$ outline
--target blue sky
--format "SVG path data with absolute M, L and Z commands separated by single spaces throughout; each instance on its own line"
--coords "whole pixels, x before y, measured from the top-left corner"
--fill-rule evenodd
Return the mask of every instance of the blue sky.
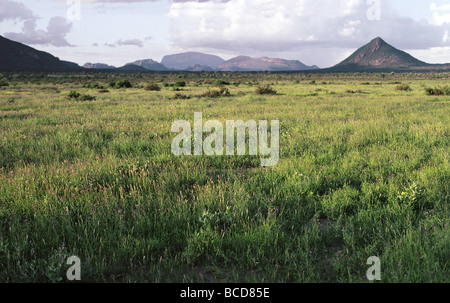
M 100 62 L 118 66 L 140 59 L 153 59 L 159 62 L 164 55 L 188 51 L 199 51 L 218 55 L 226 59 L 239 55 L 276 57 L 299 60 L 306 64 L 327 67 L 336 64 L 358 48 L 379 35 L 394 46 L 407 51 L 421 60 L 432 63 L 450 62 L 450 3 L 446 0 L 271 0 L 0 0 L 0 35 L 48 52 L 62 59 L 72 61 L 81 65 L 87 62 Z

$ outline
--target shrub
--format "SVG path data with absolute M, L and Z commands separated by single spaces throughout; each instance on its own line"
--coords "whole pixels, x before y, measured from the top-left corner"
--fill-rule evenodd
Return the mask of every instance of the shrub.
M 184 95 L 180 93 L 176 93 L 173 98 L 173 99 L 177 100 L 175 99 L 190 99 L 190 96 Z
M 128 88 L 132 87 L 131 82 L 130 84 L 129 80 L 124 79 L 124 80 L 117 81 L 115 82 L 111 82 L 109 83 L 109 87 L 114 88 Z
M 2 79 L 0 81 L 0 87 L 5 86 L 9 86 L 9 84 L 6 80 Z
M 223 88 L 219 90 L 209 90 L 201 95 L 203 96 L 201 97 L 215 97 L 226 96 L 230 96 L 230 93 L 228 89 L 227 88 Z
M 184 81 L 178 81 L 173 85 L 176 87 L 184 87 L 186 86 L 186 82 Z
M 347 89 L 346 92 L 347 93 L 351 94 L 362 93 L 362 91 L 360 90 L 356 90 L 356 91 L 349 89 Z
M 410 91 L 412 90 L 409 85 L 405 84 L 399 84 L 396 88 L 396 90 L 401 91 Z
M 89 95 L 85 94 L 81 95 L 81 94 L 75 91 L 71 91 L 68 96 L 71 100 L 72 99 L 79 101 L 91 101 L 96 100 L 96 97 L 94 96 Z
M 85 84 L 82 86 L 86 88 L 97 89 L 104 89 L 103 85 L 101 85 L 97 83 L 87 83 L 89 84 Z
M 277 92 L 277 91 L 271 88 L 269 84 L 262 86 L 260 86 L 255 90 L 256 94 L 262 95 L 265 94 L 276 94 Z
M 148 83 L 146 84 L 145 84 L 143 88 L 145 89 L 143 90 L 150 91 L 160 91 L 161 89 L 161 88 L 158 84 L 152 83 Z
M 71 99 L 78 99 L 81 95 L 81 94 L 75 91 L 70 91 L 69 95 L 67 96 Z
M 445 87 L 431 88 L 425 88 L 426 94 L 429 95 L 439 96 L 440 95 L 450 95 L 450 86 L 443 86 Z
M 91 101 L 96 100 L 96 97 L 94 96 L 89 95 L 85 94 L 83 96 L 82 94 L 79 98 L 80 101 Z
M 221 80 L 217 80 L 213 82 L 213 85 L 218 86 L 226 85 L 230 85 L 230 83 L 226 81 Z

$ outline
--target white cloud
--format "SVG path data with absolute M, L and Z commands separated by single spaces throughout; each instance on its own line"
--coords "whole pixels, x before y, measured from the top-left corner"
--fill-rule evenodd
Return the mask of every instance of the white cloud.
M 308 0 L 230 0 L 228 1 L 173 1 L 170 6 L 169 16 L 172 23 L 172 39 L 174 46 L 181 48 L 204 48 L 214 50 L 245 51 L 249 53 L 261 51 L 291 52 L 295 50 L 301 51 L 313 45 L 326 56 L 327 48 L 334 47 L 348 49 L 360 46 L 374 38 L 380 36 L 398 48 L 419 49 L 444 46 L 443 37 L 445 29 L 450 29 L 441 19 L 446 18 L 442 12 L 447 6 L 435 7 L 440 18 L 436 25 L 422 20 L 418 22 L 411 18 L 401 17 L 391 8 L 388 0 L 380 0 L 381 20 L 369 20 L 366 12 L 374 7 L 365 0 L 324 0 L 320 1 Z
M 141 40 L 137 39 L 131 39 L 123 40 L 121 39 L 116 42 L 118 46 L 132 46 L 143 47 L 144 45 L 144 44 Z
M 36 19 L 29 19 L 25 21 L 22 28 L 22 32 L 13 32 L 5 33 L 4 36 L 12 40 L 18 41 L 26 44 L 30 44 L 51 45 L 59 47 L 64 46 L 73 46 L 66 40 L 65 36 L 71 31 L 72 25 L 71 23 L 68 23 L 66 19 L 62 17 L 52 17 L 49 21 L 48 25 L 46 30 L 38 29 L 36 27 Z
M 59 47 L 64 46 L 72 46 L 65 38 L 72 28 L 72 24 L 62 17 L 52 17 L 49 21 L 46 29 L 45 30 L 37 28 L 37 20 L 40 18 L 34 14 L 32 10 L 21 2 L 6 0 L 0 0 L 0 22 L 9 20 L 20 21 L 22 24 L 21 32 L 8 32 L 4 33 L 4 36 L 12 40 L 18 41 L 27 44 L 51 45 Z
M 190 46 L 199 44 L 227 46 L 240 45 L 252 45 L 256 47 L 283 48 L 298 45 L 302 42 L 309 43 L 327 40 L 340 32 L 348 36 L 356 32 L 356 26 L 361 22 L 357 19 L 365 17 L 365 6 L 361 0 L 329 0 L 325 1 L 295 0 L 274 1 L 270 0 L 234 0 L 226 2 L 211 1 L 207 2 L 176 2 L 171 5 L 169 15 L 172 19 L 172 32 L 175 44 Z
M 29 19 L 34 18 L 34 16 L 31 10 L 22 3 L 6 0 L 0 0 L 0 22 L 6 20 L 25 20 Z
M 428 63 L 434 63 L 438 64 L 447 63 L 449 62 L 450 46 L 446 47 L 438 47 L 432 48 L 425 50 L 412 50 L 408 51 L 410 54 L 417 58 L 419 58 L 424 61 Z
M 431 19 L 432 24 L 437 25 L 442 25 L 446 23 L 450 23 L 450 4 L 438 6 L 434 3 L 435 2 L 431 3 L 430 8 L 433 13 L 432 20 Z
M 362 21 L 357 20 L 355 21 L 347 21 L 343 29 L 340 30 L 339 33 L 342 36 L 349 37 L 354 36 L 357 30 L 357 26 L 359 26 L 361 22 Z

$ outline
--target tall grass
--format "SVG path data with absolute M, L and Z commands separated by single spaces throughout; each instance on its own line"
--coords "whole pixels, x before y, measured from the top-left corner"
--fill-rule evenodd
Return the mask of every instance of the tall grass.
M 0 274 L 1 282 L 66 282 L 67 258 L 76 254 L 82 261 L 82 282 L 209 282 L 213 281 L 254 282 L 366 282 L 367 257 L 380 257 L 382 282 L 448 282 L 449 236 L 449 100 L 446 96 L 430 97 L 423 90 L 414 89 L 406 93 L 395 89 L 399 81 L 407 81 L 412 88 L 431 85 L 430 75 L 315 75 L 315 86 L 307 74 L 203 74 L 169 74 L 127 75 L 131 87 L 101 93 L 86 83 L 95 82 L 104 87 L 123 79 L 123 75 L 101 74 L 94 76 L 9 74 L 4 80 L 11 84 L 0 91 Z M 202 111 L 204 120 L 280 120 L 280 161 L 274 168 L 262 168 L 257 156 L 175 156 L 171 154 L 171 122 L 181 119 L 192 121 L 195 111 Z M 201 97 L 215 77 L 222 81 L 246 83 L 250 85 L 228 86 L 229 98 Z M 174 99 L 172 87 L 163 83 L 184 83 L 183 89 L 190 99 Z M 258 95 L 252 86 L 270 82 L 277 95 Z M 81 94 L 96 96 L 89 102 L 77 102 L 66 97 L 75 90 Z M 153 83 L 162 89 L 154 91 L 145 89 L 145 83 Z M 433 80 L 433 85 L 445 84 L 439 73 Z M 359 94 L 347 94 L 348 89 Z

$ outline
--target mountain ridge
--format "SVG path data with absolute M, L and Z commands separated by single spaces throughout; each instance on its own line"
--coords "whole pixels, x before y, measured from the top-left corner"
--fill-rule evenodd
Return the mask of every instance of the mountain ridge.
M 102 63 L 93 63 L 87 62 L 82 66 L 83 68 L 92 69 L 114 69 L 117 67 Z
M 185 70 L 195 65 L 206 66 L 214 70 L 219 65 L 226 61 L 219 56 L 197 52 L 184 52 L 176 54 L 166 55 L 162 58 L 161 63 L 169 69 L 180 70 Z
M 316 65 L 308 66 L 297 60 L 288 60 L 279 58 L 239 56 L 226 60 L 214 55 L 192 52 L 188 52 L 164 56 L 161 63 L 151 59 L 137 60 L 117 68 L 104 63 L 86 63 L 82 67 L 73 62 L 62 60 L 46 52 L 38 50 L 24 44 L 0 36 L 0 71 L 40 71 L 44 72 L 61 71 L 59 72 L 95 69 L 114 71 L 187 71 L 194 72 L 205 71 L 209 72 L 220 71 L 241 71 L 245 72 L 258 71 L 290 72 L 301 71 L 326 72 L 361 72 L 412 71 L 422 72 L 431 71 L 450 71 L 450 63 L 438 64 L 432 64 L 424 62 L 399 49 L 387 43 L 380 37 L 375 38 L 355 51 L 347 58 L 332 67 L 319 69 Z M 171 67 L 165 66 L 162 62 L 168 62 Z
M 82 69 L 78 64 L 68 61 L 63 61 L 56 57 L 46 52 L 38 50 L 24 44 L 6 38 L 0 35 L 0 71 L 43 71 L 47 72 L 58 71 L 68 71 Z
M 136 65 L 144 68 L 148 70 L 159 71 L 167 71 L 168 69 L 167 67 L 162 64 L 157 62 L 152 59 L 144 59 L 140 60 L 137 60 L 133 62 L 125 64 L 125 66 L 130 65 Z
M 252 58 L 248 56 L 238 56 L 226 61 L 216 68 L 220 71 L 296 71 L 318 69 L 318 66 L 308 66 L 304 64 L 298 60 L 289 60 L 278 58 L 260 57 L 256 58 Z

